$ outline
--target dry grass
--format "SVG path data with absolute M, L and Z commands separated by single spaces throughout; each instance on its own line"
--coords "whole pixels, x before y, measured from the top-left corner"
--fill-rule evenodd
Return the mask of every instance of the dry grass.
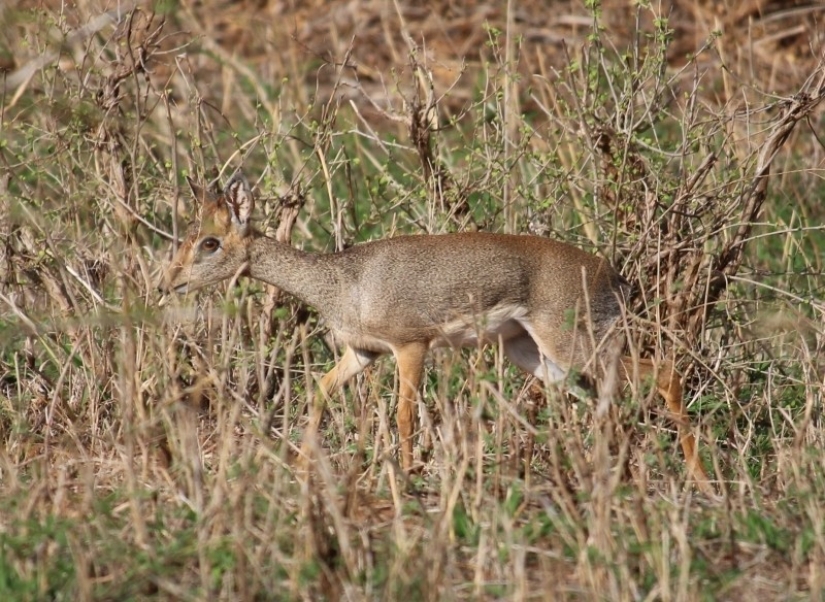
M 0 330 L 0 598 L 18 600 L 275 599 L 821 600 L 825 591 L 825 483 L 823 423 L 823 145 L 821 9 L 794 2 L 677 3 L 635 9 L 618 0 L 606 2 L 596 17 L 575 3 L 442 3 L 442 10 L 381 2 L 224 2 L 208 11 L 189 3 L 118 15 L 107 3 L 5 3 L 0 17 Z M 504 363 L 496 349 L 435 354 L 426 375 L 418 441 L 423 471 L 408 477 L 397 467 L 393 365 L 380 362 L 330 408 L 312 478 L 302 472 L 297 457 L 316 380 L 336 355 L 311 309 L 246 280 L 159 310 L 153 284 L 188 208 L 183 175 L 224 179 L 239 166 L 256 179 L 262 227 L 309 250 L 325 251 L 398 232 L 488 229 L 551 234 L 607 255 L 637 287 L 630 329 L 633 347 L 677 358 L 705 458 L 718 480 L 719 499 L 704 498 L 688 482 L 670 425 L 645 387 L 632 391 L 604 417 L 559 391 L 541 391 Z

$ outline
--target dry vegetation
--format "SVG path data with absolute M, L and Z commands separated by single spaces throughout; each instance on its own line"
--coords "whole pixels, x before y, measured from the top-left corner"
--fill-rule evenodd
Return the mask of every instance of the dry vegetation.
M 300 599 L 821 600 L 825 594 L 825 435 L 823 431 L 823 225 L 823 6 L 815 2 L 769 1 L 652 3 L 607 0 L 595 9 L 570 1 L 392 3 L 375 0 L 284 2 L 159 2 L 152 4 L 82 1 L 5 2 L 0 14 L 0 600 L 271 600 Z M 255 180 L 261 227 L 308 250 L 327 251 L 393 233 L 479 229 L 549 234 L 609 256 L 635 286 L 630 347 L 677 358 L 703 454 L 718 483 L 718 500 L 701 495 L 688 483 L 671 426 L 646 388 L 630 392 L 606 417 L 596 418 L 592 405 L 532 385 L 491 350 L 436 354 L 429 367 L 421 402 L 420 473 L 406 477 L 396 463 L 393 362 L 380 362 L 329 409 L 313 478 L 304 478 L 297 456 L 316 380 L 336 354 L 311 308 L 246 280 L 159 309 L 154 283 L 188 212 L 184 175 L 223 181 L 238 167 Z

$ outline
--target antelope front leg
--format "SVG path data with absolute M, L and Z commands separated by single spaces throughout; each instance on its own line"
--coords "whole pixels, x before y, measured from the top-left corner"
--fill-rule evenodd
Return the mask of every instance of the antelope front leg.
M 664 399 L 671 413 L 671 417 L 677 427 L 677 431 L 688 471 L 701 491 L 707 495 L 714 496 L 715 492 L 698 452 L 694 435 L 690 430 L 690 422 L 688 414 L 683 402 L 683 393 L 679 375 L 670 361 L 664 361 L 659 364 L 657 372 L 655 363 L 649 359 L 639 359 L 637 366 L 640 379 L 650 376 L 656 376 L 656 386 L 659 393 Z M 622 357 L 621 362 L 624 367 L 626 380 L 632 380 L 634 364 L 631 357 Z
M 401 448 L 402 466 L 406 472 L 412 468 L 413 460 L 413 443 L 412 439 L 415 428 L 415 405 L 422 376 L 425 358 L 430 345 L 423 343 L 413 343 L 396 350 L 395 354 L 399 372 L 399 397 L 397 411 L 397 419 Z
M 343 355 L 336 365 L 322 377 L 310 413 L 310 421 L 304 440 L 304 455 L 308 456 L 306 446 L 316 439 L 326 405 L 332 394 L 343 386 L 348 381 L 360 373 L 376 360 L 379 354 L 361 349 L 356 349 L 348 346 Z

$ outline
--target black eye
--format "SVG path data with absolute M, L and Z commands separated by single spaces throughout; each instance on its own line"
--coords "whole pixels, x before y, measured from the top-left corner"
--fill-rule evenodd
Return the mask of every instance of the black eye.
M 204 251 L 210 253 L 215 252 L 220 246 L 220 242 L 215 238 L 205 238 L 200 244 L 200 248 Z

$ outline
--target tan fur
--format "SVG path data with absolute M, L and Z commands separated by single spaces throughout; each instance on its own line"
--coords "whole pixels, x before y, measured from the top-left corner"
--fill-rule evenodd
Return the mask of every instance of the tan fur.
M 346 350 L 337 365 L 320 380 L 322 398 L 326 398 L 386 352 L 395 355 L 399 372 L 398 424 L 403 467 L 408 470 L 413 463 L 414 409 L 427 352 L 435 346 L 467 346 L 500 342 L 513 363 L 547 382 L 562 380 L 572 367 L 600 379 L 618 363 L 620 380 L 626 384 L 634 378 L 634 365 L 630 358 L 616 358 L 622 340 L 614 327 L 621 314 L 627 283 L 606 261 L 567 244 L 543 238 L 482 233 L 406 236 L 365 243 L 335 254 L 309 254 L 266 237 L 251 228 L 252 194 L 243 178 L 234 177 L 223 193 L 214 195 L 192 184 L 194 195 L 202 204 L 200 214 L 165 272 L 160 289 L 164 292 L 187 292 L 241 274 L 273 284 L 317 308 Z M 698 455 L 682 400 L 681 378 L 669 362 L 640 361 L 635 368 L 640 379 L 656 376 L 656 386 L 674 417 L 690 473 L 704 492 L 713 491 Z M 310 429 L 317 430 L 321 417 L 320 404 L 313 413 Z

